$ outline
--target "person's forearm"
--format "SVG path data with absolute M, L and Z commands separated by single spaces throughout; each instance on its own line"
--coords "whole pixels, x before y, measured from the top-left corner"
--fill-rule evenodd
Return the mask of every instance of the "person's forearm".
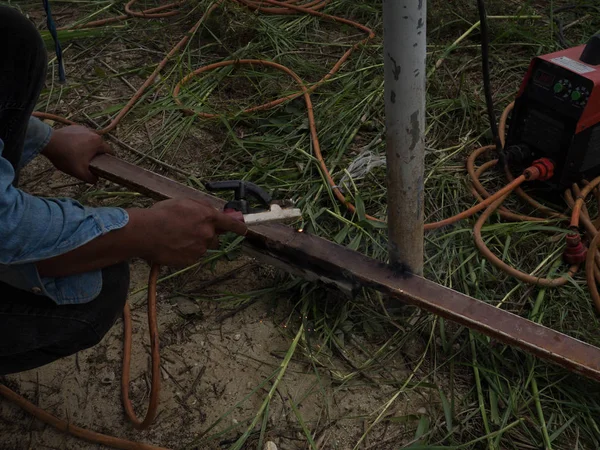
M 134 209 L 128 210 L 129 218 L 128 225 L 118 230 L 112 231 L 70 252 L 45 260 L 35 263 L 41 277 L 60 277 L 78 274 L 105 268 L 134 257 L 144 257 L 148 244 L 145 240 L 149 214 L 150 210 Z
M 41 277 L 58 277 L 78 274 L 107 267 L 133 257 L 139 257 L 157 264 L 175 267 L 184 267 L 195 263 L 208 249 L 218 245 L 218 234 L 233 232 L 242 236 L 246 234 L 247 229 L 245 224 L 228 215 L 218 211 L 209 204 L 191 199 L 181 198 L 166 200 L 158 203 L 149 209 L 136 209 L 128 210 L 130 219 L 128 224 L 120 230 L 112 231 L 70 252 L 36 263 Z

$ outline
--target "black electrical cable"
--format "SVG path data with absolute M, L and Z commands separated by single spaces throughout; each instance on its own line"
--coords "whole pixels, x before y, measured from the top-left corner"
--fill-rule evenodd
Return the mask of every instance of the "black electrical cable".
M 481 43 L 482 69 L 485 96 L 488 116 L 491 130 L 498 155 L 502 158 L 503 154 L 503 146 L 499 134 L 492 94 L 490 77 L 489 56 L 489 30 L 484 0 L 477 0 L 480 19 Z
M 564 25 L 563 20 L 556 16 L 564 12 L 576 10 L 587 10 L 596 12 L 600 14 L 600 7 L 592 5 L 568 5 L 556 9 L 552 11 L 552 18 L 557 27 L 556 35 L 560 43 L 563 48 L 569 48 L 574 45 L 565 37 L 564 30 Z
M 59 79 L 60 83 L 65 83 L 66 78 L 63 60 L 63 53 L 55 23 L 53 19 L 50 5 L 49 0 L 43 0 L 43 4 L 47 17 L 47 26 L 50 33 L 54 41 L 55 45 L 55 52 L 56 54 L 59 73 Z

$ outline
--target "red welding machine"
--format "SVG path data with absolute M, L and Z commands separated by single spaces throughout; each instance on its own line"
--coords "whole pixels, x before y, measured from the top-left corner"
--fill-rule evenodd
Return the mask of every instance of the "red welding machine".
M 555 165 L 555 175 L 546 185 L 546 189 L 562 191 L 576 182 L 600 176 L 600 34 L 593 37 L 588 44 L 535 58 L 531 63 L 516 100 L 510 123 L 505 149 L 506 158 L 516 170 L 522 170 L 534 160 L 543 157 L 551 159 Z

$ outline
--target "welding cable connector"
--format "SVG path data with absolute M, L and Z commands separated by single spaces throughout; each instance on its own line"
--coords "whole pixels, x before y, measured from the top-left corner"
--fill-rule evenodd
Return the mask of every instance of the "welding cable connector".
M 507 163 L 512 166 L 516 167 L 520 166 L 521 168 L 528 161 L 532 159 L 532 152 L 528 145 L 521 144 L 519 145 L 512 145 L 505 149 L 504 154 Z
M 588 250 L 582 242 L 580 234 L 577 232 L 572 232 L 566 235 L 566 248 L 563 254 L 563 260 L 567 263 L 571 265 L 580 264 L 585 262 Z
M 528 181 L 532 181 L 536 180 L 541 181 L 546 181 L 550 179 L 554 176 L 554 163 L 550 159 L 546 158 L 541 158 L 534 161 L 531 166 L 524 171 L 523 174 Z

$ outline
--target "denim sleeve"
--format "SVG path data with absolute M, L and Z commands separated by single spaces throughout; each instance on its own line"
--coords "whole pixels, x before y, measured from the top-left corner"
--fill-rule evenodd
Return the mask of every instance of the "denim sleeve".
M 102 284 L 101 271 L 90 272 L 86 274 L 61 278 L 41 279 L 35 267 L 35 262 L 61 255 L 77 248 L 102 235 L 125 226 L 129 219 L 127 212 L 120 208 L 88 208 L 71 199 L 51 198 L 41 198 L 30 195 L 16 188 L 12 184 L 15 174 L 11 164 L 1 156 L 3 144 L 0 139 L 0 280 L 19 288 L 50 297 L 57 303 L 84 303 L 93 299 L 100 291 Z
M 51 127 L 35 117 L 31 117 L 29 123 L 27 130 L 23 152 L 19 164 L 19 168 L 23 168 L 43 150 L 50 141 L 52 134 L 52 127 Z

